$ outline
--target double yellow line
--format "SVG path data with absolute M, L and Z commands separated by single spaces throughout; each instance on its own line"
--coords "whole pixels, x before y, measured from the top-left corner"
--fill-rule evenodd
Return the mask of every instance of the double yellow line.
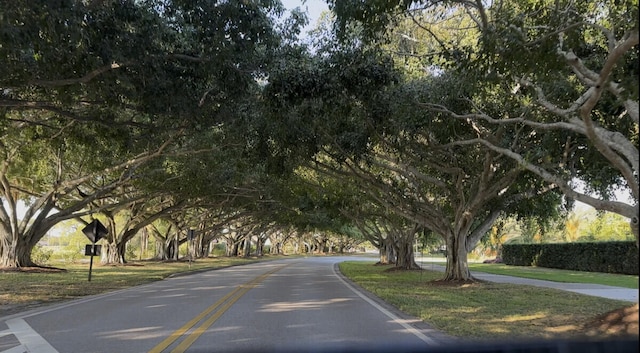
M 172 350 L 171 353 L 180 353 L 184 352 L 219 318 L 238 300 L 247 292 L 256 286 L 270 275 L 289 265 L 285 265 L 274 269 L 248 282 L 237 287 L 232 291 L 217 301 L 197 316 L 189 321 L 152 349 L 148 353 L 161 353 L 168 347 L 190 330 L 199 322 L 220 307 L 221 308 L 199 326 L 194 329 L 185 339 Z

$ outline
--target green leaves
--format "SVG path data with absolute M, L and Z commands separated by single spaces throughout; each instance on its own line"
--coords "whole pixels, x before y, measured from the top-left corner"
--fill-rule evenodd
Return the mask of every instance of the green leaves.
M 393 70 L 391 61 L 379 52 L 357 49 L 349 51 L 346 47 L 344 51 L 322 53 L 306 57 L 294 51 L 281 62 L 279 69 L 270 75 L 269 82 L 264 91 L 265 103 L 268 114 L 268 121 L 263 132 L 273 144 L 273 151 L 287 151 L 287 158 L 296 158 L 293 153 L 304 159 L 313 156 L 321 147 L 325 146 L 345 155 L 359 155 L 364 152 L 377 131 L 383 131 L 388 104 L 386 92 L 398 79 L 397 73 Z
M 54 205 L 60 208 L 58 218 L 81 217 L 97 206 L 103 211 L 144 195 L 155 196 L 158 191 L 180 200 L 203 196 L 212 199 L 240 184 L 252 184 L 250 163 L 243 156 L 253 126 L 245 124 L 256 111 L 257 78 L 263 78 L 281 41 L 274 27 L 275 17 L 282 13 L 281 3 L 268 0 L 245 2 L 127 0 L 89 2 L 65 0 L 61 1 L 17 1 L 4 4 L 0 16 L 0 55 L 8 59 L 0 68 L 0 96 L 3 162 L 10 167 L 0 171 L 3 180 L 2 199 L 18 193 L 21 198 L 44 198 L 42 203 L 34 202 L 35 208 L 46 203 L 45 216 Z M 28 234 L 29 242 L 35 242 L 56 222 L 52 217 L 41 225 L 43 217 L 29 225 L 38 234 Z M 25 234 L 12 235 L 0 232 L 0 239 L 6 235 L 23 242 Z
M 344 33 L 347 28 L 355 23 L 362 24 L 366 37 L 376 37 L 386 29 L 388 25 L 392 24 L 396 16 L 409 8 L 414 1 L 410 0 L 396 0 L 392 1 L 378 0 L 357 1 L 345 0 L 332 0 L 328 1 L 329 7 L 336 15 L 337 19 L 337 26 L 341 33 Z M 423 1 L 416 1 L 417 4 Z

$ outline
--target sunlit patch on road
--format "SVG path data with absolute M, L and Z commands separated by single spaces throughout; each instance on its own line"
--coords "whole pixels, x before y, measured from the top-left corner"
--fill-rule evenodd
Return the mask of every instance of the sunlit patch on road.
M 97 336 L 110 339 L 125 340 L 139 340 L 154 339 L 159 337 L 163 337 L 163 335 L 157 332 L 163 327 L 155 326 L 150 327 L 146 327 L 134 328 L 123 330 L 119 330 L 106 332 Z
M 269 304 L 262 307 L 264 308 L 258 311 L 262 312 L 282 312 L 302 310 L 312 310 L 321 309 L 326 306 L 332 304 L 348 302 L 354 300 L 347 298 L 333 298 L 333 299 L 322 301 L 313 301 L 291 302 L 278 302 Z

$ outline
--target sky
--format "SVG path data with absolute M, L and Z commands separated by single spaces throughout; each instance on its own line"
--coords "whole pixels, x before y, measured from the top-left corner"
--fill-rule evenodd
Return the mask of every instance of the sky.
M 302 32 L 304 33 L 309 30 L 314 28 L 319 17 L 322 11 L 328 10 L 327 4 L 322 0 L 281 0 L 283 4 L 286 8 L 290 10 L 295 8 L 299 6 L 304 13 L 305 9 L 309 18 L 309 23 Z

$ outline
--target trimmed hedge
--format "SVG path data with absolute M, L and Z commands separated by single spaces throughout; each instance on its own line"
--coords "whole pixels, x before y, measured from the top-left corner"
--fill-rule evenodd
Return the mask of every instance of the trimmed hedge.
M 637 275 L 639 274 L 638 248 L 635 242 L 617 242 L 570 243 L 544 244 L 503 244 L 502 260 L 505 264 L 519 266 L 533 266 L 581 271 Z

